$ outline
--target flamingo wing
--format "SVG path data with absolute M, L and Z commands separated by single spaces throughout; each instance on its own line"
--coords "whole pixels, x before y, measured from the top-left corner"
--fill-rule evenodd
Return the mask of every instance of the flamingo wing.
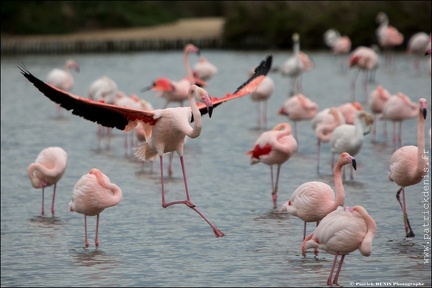
M 24 65 L 22 67 L 18 67 L 26 78 L 47 97 L 51 100 L 67 110 L 72 110 L 72 113 L 79 116 L 107 127 L 116 128 L 122 130 L 128 131 L 135 127 L 138 123 L 139 120 L 146 124 L 153 125 L 156 123 L 158 118 L 154 118 L 154 111 L 146 111 L 114 105 L 96 101 L 69 93 L 44 82 L 30 73 Z
M 265 60 L 261 61 L 260 65 L 256 68 L 253 75 L 245 82 L 240 86 L 237 89 L 233 94 L 227 92 L 226 96 L 218 98 L 219 97 L 211 97 L 212 103 L 214 108 L 215 107 L 227 101 L 245 96 L 250 94 L 255 91 L 255 90 L 264 79 L 271 67 L 272 63 L 272 55 L 268 55 Z M 199 103 L 198 106 L 202 116 L 208 112 L 205 104 Z

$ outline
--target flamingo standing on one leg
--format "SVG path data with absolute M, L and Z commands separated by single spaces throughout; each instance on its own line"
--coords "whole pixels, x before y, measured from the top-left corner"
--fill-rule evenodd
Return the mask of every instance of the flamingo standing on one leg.
M 287 123 L 279 123 L 272 130 L 262 133 L 258 138 L 253 148 L 246 153 L 246 155 L 250 156 L 250 164 L 253 165 L 259 163 L 269 165 L 270 169 L 271 182 L 272 186 L 273 209 L 277 209 L 277 199 L 278 185 L 281 166 L 290 159 L 297 150 L 297 142 L 291 134 L 291 126 Z M 273 170 L 273 165 L 277 166 L 276 177 L 274 181 Z
M 332 108 L 327 108 L 319 112 L 312 120 L 312 128 L 317 138 L 317 173 L 319 173 L 320 159 L 320 150 L 321 142 L 326 143 L 330 142 L 331 136 L 334 130 L 340 125 L 345 124 L 345 120 L 342 113 L 335 107 L 330 107 Z
M 401 147 L 393 153 L 390 159 L 389 172 L 388 177 L 390 181 L 394 181 L 400 188 L 397 192 L 396 196 L 401 206 L 403 213 L 404 224 L 406 233 L 406 237 L 413 237 L 415 236 L 411 228 L 406 210 L 405 193 L 405 187 L 414 185 L 420 182 L 424 176 L 427 168 L 429 156 L 424 154 L 425 148 L 425 143 L 424 132 L 425 127 L 424 123 L 427 113 L 427 101 L 424 97 L 419 100 L 419 108 L 417 108 L 418 119 L 417 132 L 417 146 L 410 145 Z M 400 194 L 402 194 L 402 203 L 400 199 Z
M 56 68 L 51 70 L 48 74 L 47 79 L 47 83 L 67 92 L 71 91 L 74 85 L 74 78 L 71 69 L 74 69 L 77 73 L 80 70 L 78 65 L 75 60 L 71 59 L 67 59 L 65 63 L 63 69 Z M 63 116 L 61 107 L 57 105 L 57 117 L 62 118 Z
M 286 100 L 278 112 L 279 115 L 283 115 L 287 116 L 290 120 L 294 122 L 294 136 L 298 143 L 297 130 L 297 121 L 310 120 L 316 116 L 318 112 L 318 105 L 302 94 L 300 93 L 293 96 Z
M 338 284 L 338 279 L 345 256 L 358 249 L 363 256 L 370 256 L 372 252 L 372 242 L 376 234 L 377 226 L 374 220 L 362 206 L 358 205 L 353 207 L 339 207 L 322 219 L 320 223 L 310 235 L 304 239 L 301 245 L 302 254 L 306 256 L 306 250 L 310 248 L 321 249 L 335 256 L 331 270 L 327 281 L 327 285 Z M 332 280 L 333 274 L 337 261 L 338 255 L 342 255 L 334 279 Z
M 409 40 L 407 46 L 407 53 L 410 54 L 414 55 L 414 69 L 417 75 L 421 75 L 420 66 L 420 60 L 422 56 L 424 56 L 426 51 L 431 48 L 431 35 L 424 32 L 418 32 L 413 35 Z
M 76 183 L 73 190 L 72 200 L 69 203 L 69 212 L 76 212 L 84 215 L 85 241 L 86 249 L 89 245 L 87 234 L 87 216 L 97 216 L 95 238 L 95 246 L 98 247 L 99 245 L 98 231 L 99 225 L 99 214 L 105 209 L 116 205 L 122 200 L 122 190 L 116 184 L 112 183 L 108 177 L 97 168 L 92 168 L 89 173 L 82 176 Z
M 283 204 L 280 210 L 280 213 L 286 210 L 287 213 L 297 217 L 304 221 L 304 230 L 303 241 L 306 237 L 306 226 L 307 222 L 316 222 L 317 226 L 326 215 L 335 210 L 339 206 L 343 206 L 345 199 L 345 193 L 341 175 L 341 170 L 344 165 L 351 164 L 354 169 L 356 169 L 356 161 L 353 156 L 346 152 L 340 153 L 340 155 L 334 171 L 334 179 L 336 194 L 328 184 L 318 181 L 310 181 L 302 184 L 293 192 L 288 201 Z M 316 255 L 318 252 L 316 249 Z
M 390 92 L 381 85 L 377 85 L 376 89 L 372 90 L 368 97 L 368 105 L 370 109 L 374 116 L 374 123 L 372 131 L 373 135 L 374 141 L 376 140 L 376 134 L 377 116 L 382 114 L 385 103 L 391 98 L 391 96 Z M 383 122 L 384 130 L 384 137 L 386 140 L 387 134 L 386 121 L 384 118 Z
M 372 115 L 365 111 L 357 111 L 354 120 L 354 125 L 348 124 L 343 124 L 337 127 L 333 132 L 330 140 L 332 155 L 332 171 L 334 168 L 334 158 L 335 154 L 346 152 L 353 156 L 357 155 L 361 150 L 364 139 L 364 135 L 370 132 L 370 128 L 373 124 L 373 119 Z M 365 132 L 362 123 L 363 119 L 369 130 L 369 132 Z M 351 168 L 351 181 L 353 178 L 353 171 Z
M 198 213 L 212 228 L 217 238 L 225 235 L 218 229 L 201 213 L 191 201 L 189 194 L 183 155 L 185 137 L 195 138 L 200 136 L 202 128 L 202 115 L 207 113 L 211 116 L 213 108 L 223 103 L 249 94 L 261 83 L 271 66 L 272 58 L 270 54 L 256 69 L 254 75 L 239 87 L 233 94 L 229 93 L 224 97 L 219 98 L 215 97 L 210 98 L 205 90 L 195 85 L 190 86 L 188 95 L 190 106 L 161 109 L 156 109 L 152 111 L 145 111 L 98 102 L 62 91 L 42 81 L 31 74 L 24 66 L 19 68 L 25 77 L 48 98 L 69 110 L 73 109 L 73 114 L 108 127 L 115 127 L 121 130 L 129 131 L 137 126 L 140 121 L 144 125 L 147 142 L 135 150 L 135 155 L 145 161 L 153 160 L 159 155 L 160 165 L 162 204 L 164 208 L 176 204 L 184 204 Z M 163 171 L 163 154 L 177 151 L 179 156 L 183 174 L 183 178 L 185 186 L 186 200 L 169 202 L 165 202 L 165 195 Z M 194 95 L 204 104 L 197 104 Z M 194 126 L 189 125 L 193 120 Z
M 401 138 L 402 128 L 402 122 L 408 119 L 415 118 L 418 112 L 418 105 L 414 102 L 412 102 L 408 96 L 400 92 L 399 92 L 394 96 L 390 97 L 390 99 L 384 105 L 382 114 L 381 119 L 386 120 L 391 120 L 393 123 L 393 150 L 395 150 L 401 146 L 402 142 Z M 399 129 L 396 127 L 399 126 Z
M 387 15 L 383 12 L 379 12 L 376 17 L 376 22 L 380 24 L 376 31 L 376 37 L 377 35 L 379 45 L 385 50 L 385 64 L 390 70 L 390 71 L 394 69 L 394 58 L 393 51 L 395 47 L 400 45 L 403 43 L 404 37 L 395 27 L 389 25 L 389 20 Z
M 53 217 L 55 212 L 54 207 L 56 188 L 58 182 L 63 176 L 65 172 L 67 164 L 68 156 L 66 151 L 60 147 L 47 147 L 40 152 L 37 157 L 34 163 L 32 163 L 27 167 L 28 176 L 34 188 L 42 188 L 42 202 L 41 215 L 44 215 L 44 188 L 53 185 L 53 194 L 52 201 L 51 210 Z
M 332 49 L 332 53 L 340 60 L 341 72 L 344 73 L 347 67 L 346 66 L 346 61 L 344 61 L 344 56 L 348 54 L 350 52 L 352 43 L 349 37 L 345 35 L 342 36 L 337 30 L 333 29 L 328 29 L 324 34 L 324 41 L 326 45 Z

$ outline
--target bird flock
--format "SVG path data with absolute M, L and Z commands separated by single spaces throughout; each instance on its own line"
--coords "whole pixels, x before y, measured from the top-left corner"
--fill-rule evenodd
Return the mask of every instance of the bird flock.
M 218 67 L 200 54 L 200 49 L 192 44 L 186 44 L 183 53 L 184 66 L 187 76 L 177 81 L 162 77 L 155 77 L 153 82 L 140 92 L 157 91 L 157 97 L 165 98 L 165 105 L 159 109 L 154 109 L 153 105 L 134 94 L 128 95 L 119 89 L 115 81 L 104 75 L 94 81 L 89 88 L 87 98 L 71 94 L 74 81 L 70 69 L 80 70 L 75 60 L 67 60 L 63 70 L 56 69 L 49 73 L 46 82 L 34 76 L 24 65 L 19 67 L 21 74 L 43 94 L 57 105 L 57 117 L 63 117 L 62 109 L 71 110 L 73 114 L 96 123 L 99 146 L 104 138 L 108 139 L 108 148 L 113 127 L 124 132 L 125 154 L 131 151 L 140 162 L 150 164 L 158 158 L 160 163 L 161 203 L 163 208 L 179 204 L 191 208 L 210 226 L 216 237 L 226 236 L 198 208 L 192 200 L 187 180 L 184 153 L 187 138 L 197 138 L 202 134 L 204 114 L 210 118 L 220 104 L 249 95 L 251 100 L 257 104 L 256 129 L 262 132 L 246 153 L 251 165 L 261 163 L 270 166 L 272 208 L 275 213 L 286 213 L 301 219 L 304 223 L 303 236 L 298 246 L 305 258 L 310 247 L 317 258 L 320 249 L 335 256 L 326 285 L 337 284 L 345 256 L 358 249 L 363 256 L 370 256 L 372 252 L 372 242 L 377 232 L 377 226 L 373 218 L 364 207 L 357 205 L 351 207 L 345 206 L 345 169 L 350 169 L 350 180 L 354 178 L 354 171 L 359 168 L 355 157 L 360 154 L 365 137 L 372 131 L 373 142 L 377 140 L 377 122 L 383 121 L 383 137 L 387 139 L 387 120 L 393 123 L 393 153 L 389 160 L 388 180 L 399 186 L 396 197 L 401 207 L 406 237 L 415 237 L 414 232 L 409 221 L 405 197 L 405 189 L 420 182 L 423 178 L 429 162 L 423 156 L 425 145 L 425 121 L 429 104 L 424 96 L 414 102 L 400 90 L 393 95 L 387 88 L 379 84 L 369 92 L 367 85 L 371 72 L 384 67 L 379 62 L 379 55 L 375 48 L 361 46 L 353 49 L 349 37 L 332 28 L 323 35 L 323 40 L 337 58 L 342 73 L 351 68 L 358 70 L 351 83 L 351 100 L 339 106 L 320 107 L 304 94 L 301 79 L 303 74 L 314 69 L 315 64 L 300 48 L 300 36 L 297 32 L 292 35 L 293 53 L 280 67 L 272 64 L 273 59 L 271 54 L 248 72 L 250 77 L 233 92 L 221 97 L 210 96 L 206 89 L 208 82 L 218 74 Z M 329 143 L 332 156 L 331 171 L 333 175 L 335 191 L 328 183 L 311 180 L 299 185 L 287 200 L 278 205 L 278 194 L 281 169 L 302 147 L 297 131 L 297 121 L 310 121 L 311 131 L 317 139 L 316 170 L 319 175 L 321 143 Z M 95 246 L 99 246 L 98 232 L 99 216 L 104 209 L 117 205 L 122 200 L 122 189 L 111 181 L 103 172 L 95 167 L 76 181 L 68 211 L 84 214 L 85 238 L 85 248 L 89 247 L 87 232 L 87 216 L 97 216 Z M 53 186 L 51 214 L 55 213 L 54 204 L 57 185 L 66 171 L 68 155 L 61 147 L 47 147 L 38 154 L 36 160 L 28 166 L 27 172 L 33 188 L 42 189 L 42 202 L 41 215 L 44 215 L 44 188 Z M 402 44 L 404 37 L 389 22 L 387 15 L 381 11 L 375 18 L 379 26 L 376 32 L 378 45 L 385 51 L 385 68 L 392 69 L 394 62 L 392 51 L 394 47 Z M 290 89 L 276 114 L 290 122 L 283 121 L 274 125 L 272 129 L 267 129 L 267 103 L 275 90 L 275 84 L 268 72 L 279 74 L 290 79 Z M 172 161 L 175 151 L 179 157 L 185 191 L 185 199 L 168 201 L 164 181 L 164 155 L 170 156 L 166 168 L 170 177 L 173 173 Z M 416 74 L 420 73 L 419 64 L 422 58 L 430 57 L 430 35 L 419 31 L 408 41 L 407 52 L 415 56 L 414 67 Z M 402 146 L 401 137 L 403 120 L 417 118 L 417 145 Z M 364 97 L 360 98 L 355 96 L 355 85 L 359 72 L 364 72 Z M 189 53 L 200 56 L 192 68 L 189 58 Z M 317 225 L 308 235 L 306 225 L 310 221 Z M 341 256 L 336 272 L 337 258 Z M 334 156 L 338 157 L 335 165 Z

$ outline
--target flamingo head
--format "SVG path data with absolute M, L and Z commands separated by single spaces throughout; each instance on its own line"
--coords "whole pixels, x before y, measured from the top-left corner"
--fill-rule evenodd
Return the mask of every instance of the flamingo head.
M 196 93 L 198 101 L 204 103 L 207 108 L 208 113 L 210 118 L 211 118 L 212 113 L 213 109 L 213 104 L 206 90 L 196 85 L 191 85 L 191 86 L 189 89 L 190 93 Z
M 288 207 L 291 206 L 291 201 L 287 200 L 289 201 L 284 202 L 281 207 L 279 211 L 279 213 L 281 213 L 285 211 L 288 211 Z
M 342 166 L 351 163 L 351 164 L 355 171 L 356 169 L 356 162 L 355 158 L 348 153 L 346 152 L 342 152 L 339 157 L 339 161 L 338 161 Z
M 363 107 L 359 102 L 355 101 L 353 102 L 352 103 L 353 107 L 357 109 L 358 111 L 362 111 L 363 109 Z
M 74 69 L 77 72 L 81 71 L 80 70 L 79 65 L 74 60 L 70 59 L 71 60 L 67 60 L 66 65 L 65 63 L 66 68 L 70 69 Z
M 383 12 L 379 12 L 376 17 L 376 22 L 378 23 L 382 23 L 386 21 L 388 21 L 388 16 Z
M 283 105 L 278 111 L 278 115 L 290 116 L 289 115 L 289 114 L 286 108 L 285 109 L 285 105 Z
M 151 85 L 145 88 L 141 89 L 141 92 L 148 91 L 148 90 L 166 92 L 173 92 L 175 89 L 174 85 L 172 83 L 168 78 L 162 77 L 157 79 Z
M 426 119 L 427 115 L 427 100 L 424 98 L 420 98 L 419 101 L 419 106 L 421 111 L 423 115 L 423 118 Z
M 357 64 L 361 58 L 359 55 L 354 55 L 350 58 L 349 65 L 351 67 L 357 65 Z
M 292 38 L 293 42 L 298 42 L 300 37 L 299 38 L 299 34 L 297 33 L 293 33 Z
M 188 54 L 189 53 L 194 53 L 198 55 L 200 55 L 200 49 L 194 45 L 190 43 L 186 45 L 184 49 L 184 52 Z

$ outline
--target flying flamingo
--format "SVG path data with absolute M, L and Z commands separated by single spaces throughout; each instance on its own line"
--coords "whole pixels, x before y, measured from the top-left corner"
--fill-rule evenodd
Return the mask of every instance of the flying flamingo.
M 109 104 L 114 104 L 118 97 L 122 96 L 121 91 L 118 90 L 118 87 L 116 82 L 107 76 L 105 75 L 93 81 L 90 85 L 88 91 L 88 95 L 89 99 L 96 101 L 100 101 Z M 112 132 L 112 128 L 108 128 L 101 126 L 103 125 L 98 125 L 97 133 L 99 142 L 100 143 L 102 137 L 106 135 L 110 141 Z
M 290 159 L 297 150 L 297 142 L 291 134 L 291 126 L 287 123 L 281 123 L 276 125 L 273 129 L 265 132 L 260 135 L 256 141 L 254 147 L 245 154 L 250 156 L 250 164 L 253 165 L 259 163 L 267 164 L 270 168 L 270 172 L 272 188 L 273 209 L 277 209 L 277 199 L 278 185 L 281 166 Z M 274 181 L 273 170 L 273 165 L 277 166 L 276 177 Z
M 214 77 L 218 70 L 216 66 L 210 62 L 205 57 L 201 56 L 198 61 L 194 66 L 193 69 L 193 73 L 194 77 L 199 79 L 205 82 L 209 81 L 210 79 Z
M 372 242 L 376 234 L 377 226 L 373 218 L 368 213 L 364 207 L 359 205 L 352 207 L 339 207 L 322 219 L 320 223 L 311 234 L 306 237 L 301 245 L 302 254 L 306 256 L 306 250 L 310 248 L 321 249 L 335 256 L 331 270 L 327 281 L 327 285 L 338 284 L 338 279 L 345 256 L 358 249 L 362 255 L 367 257 L 371 255 L 372 251 Z M 342 255 L 333 282 L 332 278 L 339 254 Z
M 71 91 L 74 85 L 74 78 L 71 69 L 73 69 L 77 72 L 79 72 L 79 67 L 75 60 L 71 59 L 67 59 L 65 63 L 63 69 L 55 68 L 50 71 L 47 76 L 47 83 L 55 87 L 68 92 Z M 57 105 L 57 114 L 58 118 L 62 118 L 63 116 L 61 107 Z
M 293 46 L 293 55 L 285 61 L 281 68 L 281 72 L 282 76 L 289 77 L 291 80 L 291 89 L 290 96 L 294 95 L 301 92 L 301 76 L 304 71 L 304 67 L 303 62 L 300 57 L 300 37 L 298 33 L 294 33 L 292 36 Z
M 280 109 L 277 114 L 287 116 L 290 120 L 294 122 L 294 136 L 298 143 L 297 130 L 297 121 L 310 120 L 316 116 L 318 112 L 318 105 L 302 94 L 300 93 L 291 97 L 285 101 Z
M 401 147 L 393 153 L 390 159 L 390 162 L 388 178 L 391 181 L 396 183 L 400 188 L 397 192 L 396 196 L 401 206 L 403 213 L 404 224 L 406 233 L 406 237 L 413 237 L 415 236 L 411 228 L 406 210 L 405 195 L 405 187 L 415 185 L 421 181 L 428 170 L 428 156 L 425 156 L 424 121 L 426 119 L 427 111 L 427 100 L 424 98 L 419 98 L 419 108 L 417 108 L 418 119 L 417 134 L 418 132 L 417 141 L 417 146 L 410 145 Z M 402 201 L 401 203 L 400 196 L 402 192 Z
M 368 73 L 374 71 L 378 68 L 379 61 L 378 60 L 378 54 L 371 48 L 363 46 L 360 46 L 353 51 L 350 55 L 349 60 L 349 67 L 351 68 L 356 67 L 357 69 L 356 73 L 351 83 L 351 87 L 352 101 L 355 101 L 355 86 L 358 76 L 361 71 L 365 73 L 364 82 L 364 95 L 368 95 L 367 94 Z
M 345 71 L 346 67 L 346 61 L 342 60 L 344 59 L 342 58 L 350 52 L 352 43 L 349 37 L 345 35 L 342 36 L 337 30 L 333 29 L 328 29 L 324 34 L 324 41 L 326 45 L 332 49 L 332 53 L 337 56 L 337 59 L 340 59 L 341 64 L 341 70 L 342 74 Z
M 370 109 L 374 116 L 374 122 L 373 129 L 372 131 L 374 140 L 376 140 L 376 135 L 377 115 L 381 115 L 382 114 L 385 103 L 389 100 L 391 96 L 390 92 L 381 85 L 377 85 L 376 89 L 372 90 L 368 97 L 368 105 Z M 388 137 L 387 136 L 386 120 L 385 119 L 383 120 L 384 126 L 384 138 Z
M 185 137 L 196 138 L 201 134 L 202 124 L 202 115 L 207 113 L 211 116 L 213 108 L 225 102 L 250 94 L 261 82 L 271 67 L 272 58 L 270 54 L 256 69 L 254 75 L 239 87 L 233 94 L 229 93 L 224 97 L 214 97 L 210 98 L 204 89 L 193 84 L 189 90 L 189 98 L 190 106 L 161 109 L 150 111 L 139 110 L 98 102 L 71 94 L 55 88 L 35 77 L 24 66 L 20 67 L 21 73 L 37 88 L 47 97 L 68 110 L 73 110 L 73 114 L 108 127 L 114 127 L 121 130 L 129 131 L 137 126 L 140 121 L 144 126 L 147 141 L 134 152 L 137 157 L 145 161 L 153 160 L 159 155 L 160 165 L 162 204 L 164 208 L 176 204 L 184 204 L 198 213 L 212 228 L 217 238 L 225 235 L 213 225 L 196 207 L 190 200 L 186 178 L 183 154 L 183 149 Z M 167 203 L 165 197 L 163 170 L 163 154 L 175 151 L 178 153 L 182 169 L 186 195 L 186 200 Z M 197 104 L 194 95 L 205 104 Z M 194 123 L 193 129 L 189 123 L 193 121 Z
M 387 15 L 383 12 L 379 12 L 376 17 L 376 22 L 380 24 L 376 31 L 376 35 L 378 40 L 379 45 L 385 50 L 385 64 L 391 69 L 394 63 L 394 58 L 393 51 L 395 47 L 400 45 L 403 43 L 404 37 L 395 27 L 389 25 L 389 20 Z
M 189 62 L 188 55 L 191 53 L 200 54 L 199 48 L 192 44 L 188 44 L 184 46 L 183 57 L 183 61 L 187 72 L 187 76 L 178 81 L 174 81 L 164 77 L 157 78 L 151 85 L 141 90 L 142 92 L 150 90 L 153 91 L 159 91 L 158 96 L 166 99 L 166 102 L 163 108 L 167 108 L 170 102 L 178 102 L 182 107 L 184 102 L 188 100 L 189 89 L 192 84 L 195 84 L 201 87 L 205 87 L 207 83 L 193 76 L 193 72 L 191 66 Z
M 316 222 L 317 226 L 326 215 L 335 210 L 339 206 L 343 206 L 345 199 L 345 193 L 341 175 L 341 170 L 344 165 L 351 164 L 354 169 L 356 169 L 356 159 L 347 152 L 340 153 L 340 155 L 334 171 L 334 179 L 336 194 L 328 184 L 318 181 L 310 181 L 302 184 L 293 192 L 288 201 L 283 204 L 279 212 L 287 211 L 287 213 L 297 217 L 304 221 L 304 230 L 303 241 L 306 237 L 306 226 L 307 222 Z M 316 249 L 316 255 L 318 252 Z
M 95 238 L 95 247 L 99 246 L 98 232 L 99 224 L 99 217 L 101 212 L 106 208 L 117 205 L 122 200 L 122 191 L 116 184 L 112 183 L 108 177 L 97 168 L 93 168 L 86 174 L 81 177 L 76 183 L 73 190 L 72 199 L 69 203 L 69 212 L 76 212 L 84 215 L 85 241 L 86 249 L 89 245 L 87 234 L 87 216 L 97 216 Z
M 268 76 L 266 76 L 257 88 L 251 94 L 251 100 L 257 103 L 257 129 L 266 128 L 267 126 L 267 104 L 269 99 L 273 93 L 274 89 L 274 83 L 273 79 Z M 249 72 L 249 76 L 252 76 L 254 72 L 254 68 Z M 261 110 L 261 103 L 264 107 Z
M 408 119 L 415 118 L 418 112 L 418 105 L 414 102 L 412 102 L 408 96 L 400 92 L 398 92 L 387 101 L 384 106 L 382 115 L 380 119 L 387 120 L 391 120 L 393 123 L 393 145 L 394 151 L 401 146 L 402 122 Z M 396 127 L 399 126 L 399 129 Z
M 312 128 L 317 138 L 317 173 L 319 173 L 320 159 L 320 150 L 321 142 L 326 143 L 330 142 L 331 136 L 334 130 L 337 127 L 342 124 L 345 124 L 345 120 L 342 113 L 335 107 L 330 107 L 332 108 L 327 108 L 319 112 L 312 120 Z
M 420 60 L 423 55 L 425 55 L 426 51 L 432 47 L 430 47 L 431 43 L 431 35 L 424 32 L 418 32 L 413 35 L 409 40 L 407 46 L 407 53 L 410 54 L 414 55 L 415 59 L 414 60 L 414 68 L 417 75 L 420 75 Z
M 33 187 L 37 189 L 42 188 L 42 202 L 41 215 L 44 215 L 44 188 L 53 185 L 53 196 L 52 201 L 51 210 L 53 217 L 55 212 L 54 207 L 56 188 L 58 182 L 64 174 L 66 169 L 68 157 L 67 152 L 60 147 L 47 147 L 40 152 L 37 157 L 34 163 L 30 164 L 27 169 L 28 176 L 30 180 Z
M 349 102 L 342 104 L 336 108 L 340 111 L 341 111 L 344 117 L 346 125 L 347 124 L 354 124 L 354 121 L 355 115 L 358 111 L 362 111 L 364 110 L 362 105 L 359 102 L 355 101 L 353 102 Z
M 334 168 L 334 158 L 335 154 L 346 152 L 353 156 L 357 155 L 361 150 L 364 139 L 364 135 L 370 132 L 371 127 L 373 123 L 373 117 L 368 112 L 364 111 L 357 111 L 354 120 L 354 125 L 350 124 L 343 124 L 337 127 L 333 132 L 330 140 L 332 155 L 332 171 Z M 364 121 L 369 131 L 364 131 L 362 121 Z M 353 171 L 351 168 L 351 181 L 353 178 Z

